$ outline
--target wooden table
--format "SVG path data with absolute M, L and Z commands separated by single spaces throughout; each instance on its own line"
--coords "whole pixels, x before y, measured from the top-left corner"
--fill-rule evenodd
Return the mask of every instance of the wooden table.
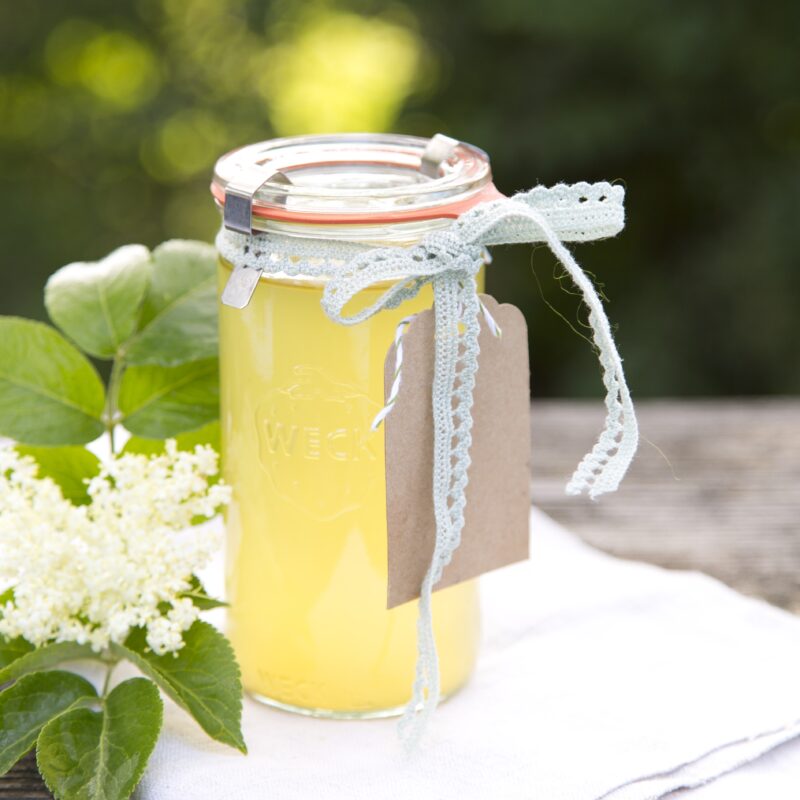
M 641 440 L 636 460 L 617 493 L 593 501 L 564 495 L 566 480 L 603 425 L 603 404 L 579 402 L 547 402 L 534 404 L 532 416 L 534 503 L 592 544 L 615 555 L 647 561 L 672 568 L 701 570 L 745 593 L 760 596 L 780 606 L 800 613 L 800 399 L 758 400 L 733 401 L 642 401 L 637 403 Z
M 642 401 L 637 404 L 642 441 L 635 463 L 618 493 L 593 501 L 564 495 L 565 481 L 602 428 L 604 410 L 600 402 L 551 401 L 534 403 L 532 414 L 533 464 L 533 500 L 539 507 L 594 545 L 616 555 L 648 561 L 672 568 L 695 569 L 710 573 L 743 592 L 761 597 L 800 613 L 800 400 L 701 401 Z M 28 757 L 0 781 L 1 800 L 34 800 L 51 797 L 39 780 L 32 757 Z

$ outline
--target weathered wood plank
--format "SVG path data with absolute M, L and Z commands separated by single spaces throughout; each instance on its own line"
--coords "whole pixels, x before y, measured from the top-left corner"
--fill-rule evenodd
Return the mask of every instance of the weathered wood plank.
M 0 797 L 4 800 L 51 800 L 52 796 L 43 783 L 37 770 L 34 755 L 30 754 L 21 761 L 6 775 L 0 778 Z
M 571 472 L 602 427 L 604 410 L 600 402 L 551 401 L 534 403 L 532 417 L 534 503 L 592 544 L 617 555 L 649 561 L 669 567 L 700 570 L 710 573 L 743 592 L 761 596 L 778 605 L 800 612 L 800 399 L 765 399 L 732 401 L 642 401 L 636 404 L 643 438 L 638 456 L 618 493 L 593 501 L 565 496 L 563 488 Z

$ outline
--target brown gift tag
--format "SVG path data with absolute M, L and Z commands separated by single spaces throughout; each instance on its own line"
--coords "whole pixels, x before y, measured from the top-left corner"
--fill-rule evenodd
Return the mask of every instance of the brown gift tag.
M 529 370 L 526 323 L 520 310 L 510 304 L 500 304 L 488 295 L 480 296 L 502 331 L 502 337 L 494 337 L 481 315 L 480 351 L 474 396 L 471 456 L 466 493 L 465 523 L 461 543 L 435 589 L 443 588 L 528 557 L 528 531 L 530 504 Z M 432 384 L 434 365 L 434 314 L 430 309 L 415 316 L 403 336 L 402 382 L 395 406 L 384 421 L 385 434 L 388 553 L 388 609 L 417 598 L 434 551 L 435 525 L 432 492 L 433 448 Z M 394 377 L 394 346 L 386 357 L 385 390 L 387 397 Z

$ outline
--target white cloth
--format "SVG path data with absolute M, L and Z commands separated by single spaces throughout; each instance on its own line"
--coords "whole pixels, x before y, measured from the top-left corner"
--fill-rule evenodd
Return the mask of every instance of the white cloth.
M 442 705 L 430 727 L 425 748 L 407 761 L 397 738 L 395 721 L 341 722 L 304 718 L 245 702 L 244 731 L 251 755 L 242 756 L 205 738 L 189 717 L 172 705 L 167 708 L 165 729 L 137 795 L 140 800 L 450 800 L 642 800 L 662 797 L 682 787 L 699 785 L 751 761 L 785 741 L 800 736 L 800 619 L 759 601 L 743 598 L 709 577 L 618 560 L 592 550 L 540 512 L 532 512 L 532 559 L 482 577 L 485 641 L 476 674 L 466 689 Z M 787 800 L 800 794 L 800 739 L 712 784 L 674 796 L 702 800 L 766 797 Z

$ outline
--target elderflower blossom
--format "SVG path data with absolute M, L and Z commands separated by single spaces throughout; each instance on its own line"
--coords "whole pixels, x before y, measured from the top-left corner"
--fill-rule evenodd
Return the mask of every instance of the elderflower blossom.
M 89 505 L 75 506 L 63 497 L 59 486 L 48 478 L 37 478 L 37 463 L 9 448 L 0 448 L 0 634 L 10 638 L 21 636 L 34 645 L 67 641 L 90 645 L 97 653 L 113 643 L 123 643 L 133 627 L 144 627 L 148 646 L 157 654 L 178 651 L 183 645 L 183 634 L 197 618 L 198 610 L 184 594 L 190 587 L 191 576 L 208 563 L 220 544 L 220 535 L 213 525 L 189 527 L 198 517 L 211 519 L 230 498 L 229 486 L 208 483 L 217 471 L 217 455 L 211 447 L 198 446 L 193 452 L 179 451 L 172 440 L 162 455 L 121 454 L 103 465 L 100 474 L 88 482 Z

